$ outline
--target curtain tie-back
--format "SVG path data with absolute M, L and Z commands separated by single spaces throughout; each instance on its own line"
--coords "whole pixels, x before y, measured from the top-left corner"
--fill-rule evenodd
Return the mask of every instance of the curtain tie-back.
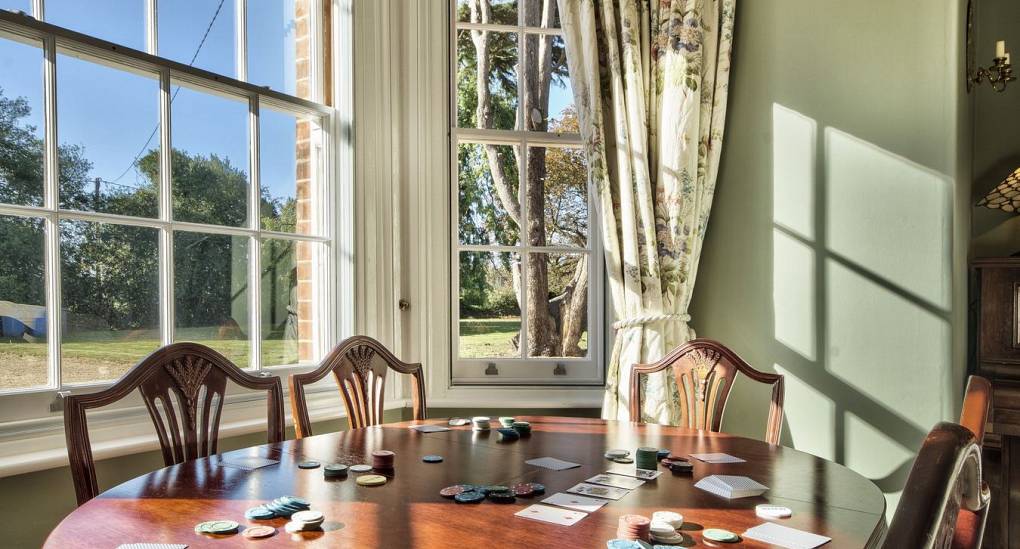
M 635 327 L 654 322 L 672 320 L 672 321 L 689 322 L 692 317 L 686 313 L 680 314 L 655 314 L 639 316 L 623 319 L 613 323 L 612 327 L 617 330 L 625 328 Z

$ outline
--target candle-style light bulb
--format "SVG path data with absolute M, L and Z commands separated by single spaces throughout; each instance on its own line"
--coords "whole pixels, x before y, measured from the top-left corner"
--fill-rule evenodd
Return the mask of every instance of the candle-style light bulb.
M 1011 64 L 1011 57 L 1009 52 L 1006 52 L 1005 55 L 1005 64 L 1007 65 Z
M 997 58 L 1001 58 L 1006 56 L 1006 52 L 1005 48 L 1006 44 L 1004 40 L 1000 40 L 996 42 L 995 57 Z

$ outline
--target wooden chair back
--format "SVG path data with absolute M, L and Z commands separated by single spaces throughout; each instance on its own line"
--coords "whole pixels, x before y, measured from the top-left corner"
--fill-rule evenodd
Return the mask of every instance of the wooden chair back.
M 645 365 L 634 365 L 631 373 L 630 388 L 630 416 L 632 421 L 641 421 L 641 404 L 640 376 L 656 373 L 668 368 L 672 371 L 680 399 L 681 419 L 680 425 L 700 430 L 719 431 L 727 399 L 738 372 L 757 382 L 770 384 L 773 388 L 764 441 L 778 445 L 782 427 L 784 390 L 783 376 L 759 371 L 755 369 L 729 349 L 717 341 L 702 338 L 680 345 L 656 363 Z
M 983 377 L 971 375 L 968 379 L 959 423 L 970 430 L 975 435 L 978 445 L 982 447 L 984 437 L 991 408 L 992 394 L 992 387 L 989 381 Z
M 138 389 L 155 428 L 165 464 L 169 466 L 189 460 L 216 454 L 221 416 L 225 396 L 226 382 L 228 378 L 242 387 L 267 392 L 267 419 L 268 443 L 284 440 L 285 424 L 281 379 L 277 377 L 257 377 L 243 371 L 216 351 L 198 343 L 176 343 L 161 348 L 142 360 L 109 388 L 95 393 L 66 396 L 64 403 L 65 432 L 71 472 L 79 505 L 98 495 L 95 466 L 88 431 L 86 410 L 113 404 Z
M 982 485 L 981 456 L 976 436 L 968 429 L 956 423 L 940 422 L 929 432 L 913 464 L 883 545 L 887 549 L 915 548 L 922 549 L 951 547 L 958 517 L 961 512 L 981 513 L 988 506 L 989 498 L 987 488 Z
M 305 387 L 322 379 L 330 373 L 334 374 L 352 429 L 362 428 L 383 423 L 385 381 L 389 369 L 411 376 L 413 416 L 417 421 L 425 418 L 425 389 L 422 365 L 406 363 L 397 358 L 383 345 L 372 337 L 358 335 L 348 338 L 335 347 L 316 370 L 302 374 L 294 374 L 289 377 L 290 396 L 297 438 L 312 436 L 312 430 L 306 402 Z

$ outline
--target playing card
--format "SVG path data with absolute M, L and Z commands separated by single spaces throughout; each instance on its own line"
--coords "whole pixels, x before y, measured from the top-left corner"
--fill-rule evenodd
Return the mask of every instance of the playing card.
M 632 477 L 644 480 L 653 480 L 657 478 L 662 474 L 661 471 L 638 469 L 631 467 L 622 466 L 611 468 L 607 473 Z
M 618 500 L 629 493 L 629 490 L 615 487 L 590 484 L 586 483 L 580 483 L 566 490 L 568 492 L 586 496 L 590 496 L 614 500 Z
M 409 427 L 409 428 L 417 431 L 423 433 L 427 433 L 449 431 L 449 428 L 441 425 L 430 425 L 417 425 Z
M 690 454 L 691 457 L 703 462 L 720 464 L 725 463 L 741 463 L 746 462 L 746 460 L 724 453 L 701 453 L 697 454 Z
M 269 459 L 257 456 L 246 456 L 242 457 L 234 457 L 224 458 L 218 465 L 248 470 L 253 470 L 270 465 L 279 464 L 278 460 Z
M 609 502 L 605 499 L 587 497 L 574 494 L 562 493 L 557 493 L 543 500 L 542 503 L 547 503 L 553 505 L 590 513 L 596 511 Z
M 773 523 L 764 523 L 746 531 L 741 535 L 746 538 L 793 549 L 811 549 L 828 543 L 831 538 L 796 529 Z
M 566 461 L 550 457 L 543 457 L 525 461 L 527 464 L 546 468 L 558 471 L 563 470 L 580 467 L 580 464 Z
M 572 526 L 582 519 L 587 516 L 587 513 L 578 511 L 538 504 L 534 504 L 516 513 L 514 516 L 566 526 Z
M 634 478 L 613 474 L 600 474 L 585 480 L 588 483 L 611 486 L 629 490 L 634 489 L 644 484 L 644 481 Z

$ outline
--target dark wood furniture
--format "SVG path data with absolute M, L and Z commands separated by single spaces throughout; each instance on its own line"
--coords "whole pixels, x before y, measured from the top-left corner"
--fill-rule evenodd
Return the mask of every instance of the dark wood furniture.
M 979 514 L 988 504 L 988 494 L 981 484 L 981 457 L 976 438 L 970 430 L 956 423 L 940 422 L 929 432 L 913 464 L 883 546 L 887 549 L 915 548 L 926 549 L 949 547 L 952 541 L 959 511 L 964 510 Z
M 972 261 L 970 301 L 970 372 L 988 379 L 992 387 L 992 401 L 989 423 L 982 446 L 983 450 L 985 479 L 992 489 L 992 500 L 984 547 L 995 548 L 1020 547 L 1020 460 L 1015 458 L 1020 455 L 1020 257 L 976 259 Z
M 244 372 L 216 351 L 196 343 L 177 343 L 159 349 L 138 363 L 109 388 L 95 393 L 70 395 L 65 398 L 64 420 L 68 455 L 78 503 L 80 505 L 95 497 L 98 492 L 95 467 L 88 432 L 86 411 L 115 403 L 138 389 L 151 418 L 159 440 L 164 461 L 167 466 L 178 464 L 217 453 L 218 432 L 227 378 L 245 388 L 267 392 L 267 420 L 268 442 L 282 442 L 285 430 L 282 385 L 279 377 L 261 378 Z
M 992 391 L 991 384 L 981 376 L 969 376 L 962 405 L 960 424 L 974 434 L 978 448 L 982 445 L 991 408 Z M 988 517 L 989 504 L 985 504 L 977 511 L 961 508 L 957 517 L 952 543 L 953 549 L 977 549 L 981 548 Z M 990 497 L 989 486 L 981 477 L 981 490 L 986 502 Z
M 219 466 L 222 455 L 191 461 L 136 478 L 100 495 L 73 512 L 50 534 L 45 547 L 115 547 L 119 544 L 140 541 L 189 544 L 193 547 L 250 547 L 242 535 L 208 537 L 192 531 L 197 522 L 213 519 L 233 519 L 246 526 L 245 509 L 288 493 L 303 497 L 326 516 L 325 532 L 305 532 L 292 536 L 283 532 L 284 518 L 267 522 L 280 530 L 274 537 L 256 542 L 259 546 L 416 548 L 497 547 L 584 549 L 603 547 L 615 534 L 620 514 L 673 510 L 685 515 L 687 546 L 704 547 L 703 528 L 721 527 L 739 533 L 764 521 L 755 516 L 754 506 L 767 501 L 792 508 L 793 516 L 781 523 L 832 537 L 831 548 L 877 547 L 885 531 L 885 497 L 873 483 L 848 468 L 799 451 L 731 435 L 666 426 L 578 418 L 517 417 L 532 423 L 532 435 L 512 443 L 498 442 L 495 433 L 473 433 L 469 427 L 456 427 L 447 432 L 421 433 L 407 428 L 414 423 L 446 424 L 446 420 L 390 424 L 321 435 L 240 450 L 229 456 L 258 455 L 280 460 L 279 464 L 251 471 Z M 693 476 L 672 476 L 669 472 L 596 511 L 570 528 L 513 517 L 516 512 L 546 497 L 519 498 L 515 503 L 464 505 L 440 497 L 440 489 L 458 483 L 488 484 L 544 483 L 550 496 L 607 469 L 611 464 L 602 456 L 607 448 L 635 448 L 641 446 L 668 448 L 680 456 L 695 452 L 726 452 L 747 459 L 746 463 L 719 465 L 696 463 Z M 395 451 L 395 467 L 386 486 L 361 487 L 352 478 L 325 482 L 322 469 L 302 470 L 296 464 L 301 461 L 364 463 L 377 448 Z M 747 475 L 771 487 L 764 497 L 727 500 L 692 487 L 694 482 L 709 474 Z M 577 468 L 559 472 L 528 465 L 524 460 L 549 455 L 582 464 Z M 422 463 L 422 455 L 444 455 L 442 464 Z M 746 539 L 738 546 L 745 549 L 766 547 Z
M 766 429 L 765 440 L 771 444 L 778 444 L 782 427 L 784 390 L 783 375 L 762 372 L 755 369 L 729 349 L 717 341 L 702 338 L 680 345 L 656 363 L 645 365 L 635 365 L 631 371 L 630 392 L 630 417 L 632 421 L 641 421 L 641 405 L 640 376 L 651 374 L 671 368 L 680 398 L 681 424 L 691 428 L 719 432 L 727 399 L 738 372 L 757 382 L 773 385 L 773 389 Z
M 383 421 L 385 380 L 390 368 L 402 374 L 410 375 L 412 380 L 412 410 L 414 419 L 424 419 L 426 411 L 425 388 L 422 365 L 403 362 L 378 341 L 368 336 L 352 336 L 335 347 L 316 370 L 301 374 L 294 374 L 289 377 L 290 396 L 297 438 L 313 435 L 305 397 L 305 386 L 321 380 L 330 373 L 334 374 L 347 414 L 351 428 L 361 428 L 379 424 Z

